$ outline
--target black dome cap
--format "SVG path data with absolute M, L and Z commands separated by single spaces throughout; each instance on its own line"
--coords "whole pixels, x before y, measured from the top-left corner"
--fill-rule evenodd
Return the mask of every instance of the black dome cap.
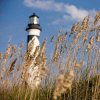
M 39 16 L 38 16 L 34 13 L 32 14 L 34 15 L 29 16 L 29 18 L 37 16 L 35 17 L 39 18 Z

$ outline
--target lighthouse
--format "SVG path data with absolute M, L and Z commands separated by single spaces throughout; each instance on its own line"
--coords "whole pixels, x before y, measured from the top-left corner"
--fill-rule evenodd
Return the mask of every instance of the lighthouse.
M 28 31 L 27 41 L 27 45 L 29 45 L 30 44 L 32 40 L 34 40 L 34 44 L 32 46 L 31 54 L 29 55 L 33 55 L 35 51 L 37 46 L 40 47 L 40 43 L 39 40 L 40 34 L 42 29 L 41 29 L 39 21 L 39 18 L 34 12 L 33 15 L 29 16 L 29 23 L 27 28 L 26 29 L 27 33 Z M 41 74 L 39 70 L 39 66 L 34 64 L 29 66 L 28 65 L 28 69 L 27 72 L 29 76 L 27 80 L 27 84 L 29 85 L 32 90 L 33 90 L 39 86 L 41 82 L 41 78 L 38 76 L 41 76 Z M 36 58 L 36 56 L 34 60 L 31 61 L 35 62 Z M 27 47 L 28 49 L 28 46 Z M 38 52 L 39 54 L 39 51 Z
M 27 33 L 28 31 L 27 42 L 27 46 L 29 44 L 32 39 L 34 39 L 34 46 L 32 50 L 32 53 L 30 54 L 33 54 L 35 50 L 36 47 L 40 45 L 39 39 L 40 35 L 42 29 L 41 29 L 39 21 L 39 18 L 34 12 L 33 15 L 29 16 L 29 23 L 27 28 L 26 29 Z

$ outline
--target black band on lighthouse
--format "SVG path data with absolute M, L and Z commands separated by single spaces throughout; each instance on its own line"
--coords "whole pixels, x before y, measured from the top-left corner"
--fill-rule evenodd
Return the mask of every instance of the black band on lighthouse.
M 30 29 L 39 29 L 41 32 L 42 30 L 39 24 L 28 24 L 28 28 L 26 28 L 26 32 L 27 31 Z

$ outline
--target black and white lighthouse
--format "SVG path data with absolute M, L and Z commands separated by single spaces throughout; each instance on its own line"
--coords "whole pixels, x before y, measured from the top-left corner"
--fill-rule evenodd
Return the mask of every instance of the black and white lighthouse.
M 41 29 L 39 21 L 39 18 L 34 12 L 33 15 L 29 16 L 29 23 L 27 28 L 26 29 L 27 33 L 28 31 L 27 44 L 29 44 L 29 43 L 33 38 L 34 40 L 34 46 L 32 52 L 33 53 L 34 52 L 36 47 L 40 45 L 39 39 L 40 35 L 42 29 Z
M 27 44 L 29 45 L 33 39 L 34 42 L 32 46 L 32 50 L 31 50 L 30 54 L 33 55 L 35 51 L 37 46 L 40 48 L 40 44 L 39 39 L 41 31 L 41 28 L 39 22 L 39 18 L 34 12 L 33 15 L 29 16 L 29 21 L 28 28 L 26 28 L 27 33 L 28 31 Z M 31 88 L 33 91 L 35 87 L 38 87 L 41 82 L 41 78 L 38 77 L 40 74 L 39 66 L 38 66 L 33 63 L 28 67 L 28 68 L 27 72 L 29 76 L 27 79 L 27 83 Z M 33 62 L 35 62 L 35 59 L 38 55 L 39 51 L 38 51 L 34 58 Z

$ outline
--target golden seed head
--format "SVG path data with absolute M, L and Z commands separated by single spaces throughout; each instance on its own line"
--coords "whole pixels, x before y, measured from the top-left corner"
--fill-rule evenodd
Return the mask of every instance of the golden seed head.
M 82 31 L 83 29 L 86 33 L 88 30 L 88 23 L 90 18 L 91 17 L 87 16 L 83 19 L 82 26 Z
M 72 70 L 70 70 L 69 75 L 72 77 L 74 77 L 74 71 Z
M 93 42 L 93 36 L 92 36 L 89 41 L 89 42 L 92 46 Z
M 87 39 L 88 41 L 88 34 L 86 34 L 82 36 L 82 39 L 84 43 Z
M 42 44 L 42 47 L 40 49 L 40 54 L 44 53 L 46 48 L 46 39 L 45 39 Z
M 55 94 L 53 97 L 54 100 L 57 100 L 57 96 Z
M 81 27 L 79 22 L 75 24 L 74 23 L 71 29 L 71 34 L 72 34 L 78 31 Z
M 89 50 L 91 49 L 91 45 L 89 43 L 87 46 L 88 51 Z
M 8 46 L 5 53 L 3 57 L 5 59 L 7 59 L 10 53 L 10 46 Z
M 64 87 L 63 87 L 60 92 L 62 94 L 66 92 L 66 88 Z
M 81 68 L 82 67 L 84 62 L 82 61 L 79 63 L 75 63 L 74 67 L 79 68 Z
M 2 53 L 0 53 L 0 59 L 2 59 Z
M 33 55 L 34 59 L 36 57 L 39 52 L 40 48 L 40 46 L 37 46 Z
M 34 45 L 34 39 L 33 37 L 31 41 L 30 40 L 28 44 L 28 48 L 27 52 L 30 54 Z
M 70 83 L 66 83 L 62 85 L 66 88 L 69 89 L 70 89 L 72 84 Z
M 100 19 L 100 12 L 97 12 L 97 13 L 94 19 L 94 25 L 96 25 Z
M 12 45 L 12 52 L 14 52 L 15 54 L 16 50 L 16 46 L 14 45 Z
M 60 81 L 64 79 L 64 75 L 62 74 L 60 74 L 57 78 L 58 81 Z
M 97 35 L 96 38 L 96 42 L 100 42 L 100 35 Z

